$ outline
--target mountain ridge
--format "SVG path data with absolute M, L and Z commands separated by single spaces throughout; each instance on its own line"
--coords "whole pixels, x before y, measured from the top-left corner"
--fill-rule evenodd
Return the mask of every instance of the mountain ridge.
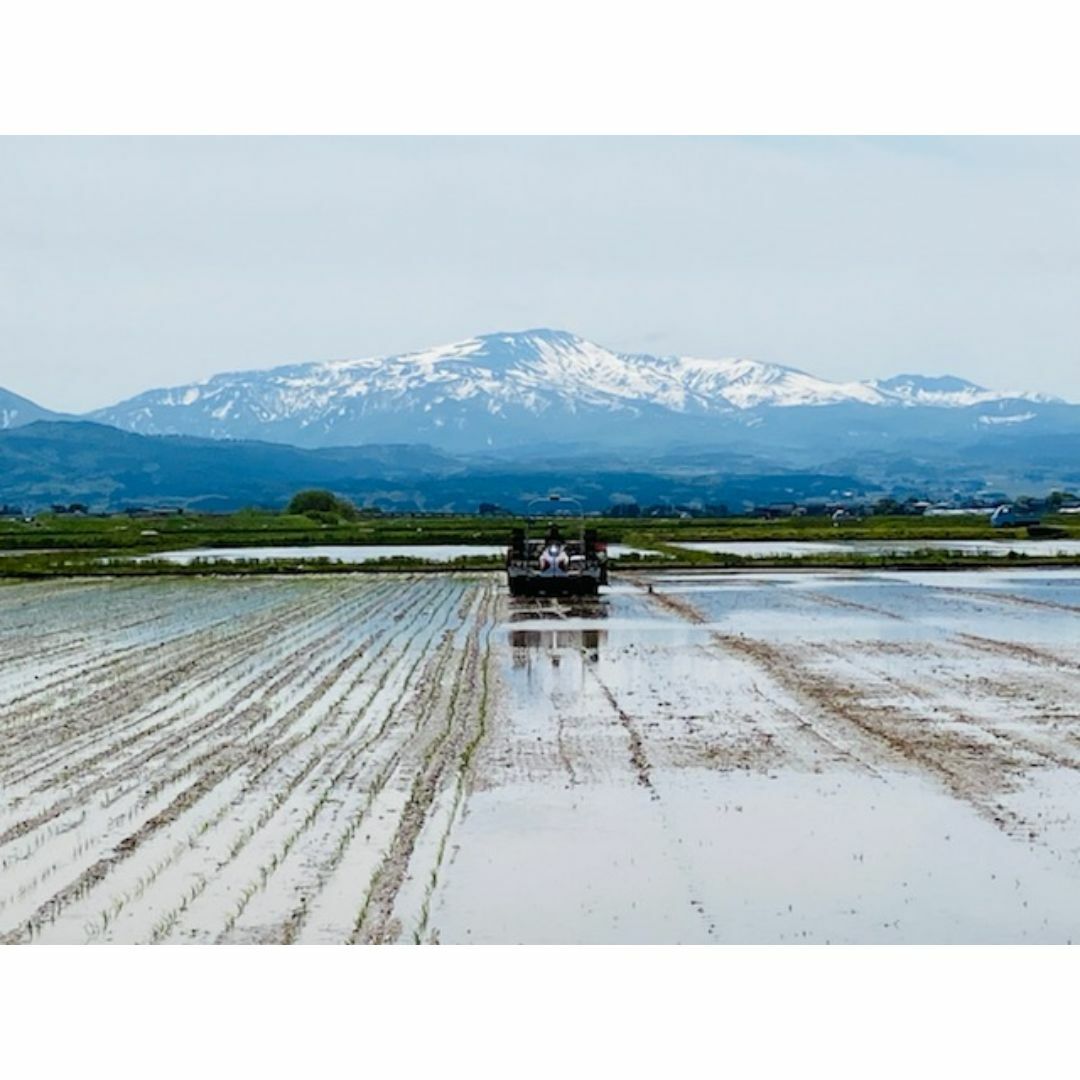
M 0 431 L 24 425 L 39 420 L 50 420 L 63 419 L 63 415 L 41 406 L 29 399 L 0 386 Z
M 732 506 L 827 497 L 872 496 L 951 498 L 994 491 L 1028 495 L 1080 488 L 1080 426 L 1041 431 L 1009 424 L 1001 429 L 955 427 L 944 442 L 930 431 L 899 437 L 874 425 L 873 410 L 863 406 L 863 418 L 850 429 L 839 428 L 829 410 L 803 409 L 816 423 L 802 432 L 766 422 L 724 442 L 626 450 L 563 443 L 544 453 L 500 451 L 460 456 L 417 443 L 304 448 L 257 440 L 220 440 L 178 435 L 143 435 L 84 420 L 39 421 L 0 432 L 0 503 L 32 510 L 58 502 L 83 502 L 98 510 L 142 504 L 183 506 L 203 510 L 238 508 L 245 505 L 282 506 L 297 489 L 326 486 L 364 505 L 403 510 L 474 510 L 482 501 L 518 509 L 529 499 L 556 489 L 579 497 L 597 511 L 619 501 Z M 896 410 L 890 415 L 909 416 L 912 410 Z
M 146 434 L 187 434 L 218 438 L 263 438 L 305 446 L 340 445 L 408 439 L 459 451 L 517 445 L 539 438 L 575 440 L 587 435 L 631 443 L 626 424 L 648 422 L 657 438 L 685 436 L 682 426 L 706 441 L 719 425 L 740 428 L 756 425 L 767 410 L 848 406 L 909 410 L 1015 406 L 1018 418 L 1029 406 L 1068 405 L 1056 399 L 1021 391 L 994 391 L 955 376 L 898 375 L 886 380 L 830 381 L 790 366 L 745 359 L 623 353 L 607 349 L 567 331 L 535 328 L 523 331 L 490 333 L 441 346 L 388 356 L 306 362 L 263 369 L 222 372 L 196 382 L 150 390 L 86 415 L 90 419 Z
M 252 505 L 281 508 L 298 489 L 325 486 L 363 505 L 392 510 L 474 510 L 486 500 L 519 510 L 528 500 L 557 489 L 574 493 L 589 509 L 602 509 L 627 496 L 644 504 L 673 499 L 702 502 L 820 496 L 836 489 L 866 489 L 854 475 L 811 472 L 797 473 L 768 466 L 755 474 L 753 461 L 721 476 L 708 468 L 691 470 L 646 468 L 622 462 L 591 463 L 586 471 L 573 459 L 555 462 L 472 461 L 452 458 L 423 446 L 374 446 L 304 449 L 275 443 L 240 440 L 217 441 L 186 436 L 147 436 L 88 421 L 39 421 L 0 433 L 0 503 L 31 511 L 56 503 L 82 502 L 95 510 L 140 506 L 177 506 L 200 511 L 229 510 Z
M 1080 434 L 1080 407 L 1040 394 L 991 390 L 959 376 L 907 374 L 860 382 L 823 380 L 798 368 L 745 359 L 666 356 L 612 351 L 567 331 L 537 328 L 481 335 L 458 342 L 391 356 L 320 361 L 218 373 L 196 382 L 149 390 L 79 418 L 51 412 L 18 395 L 0 391 L 0 428 L 11 428 L 37 420 L 88 420 L 141 434 L 268 442 L 310 449 L 366 445 L 425 444 L 447 454 L 523 461 L 539 455 L 555 460 L 570 451 L 578 460 L 646 460 L 675 448 L 741 453 L 798 466 L 858 453 L 947 456 L 972 439 L 990 437 L 1005 454 L 1022 431 L 1037 435 Z

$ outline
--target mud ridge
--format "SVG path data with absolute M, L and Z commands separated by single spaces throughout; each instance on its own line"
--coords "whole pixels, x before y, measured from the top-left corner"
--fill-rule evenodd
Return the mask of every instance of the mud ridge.
M 593 669 L 589 669 L 627 734 L 630 752 L 630 761 L 638 783 L 648 790 L 651 798 L 655 800 L 659 798 L 650 775 L 651 765 L 646 754 L 640 730 L 634 720 L 621 705 L 610 688 Z

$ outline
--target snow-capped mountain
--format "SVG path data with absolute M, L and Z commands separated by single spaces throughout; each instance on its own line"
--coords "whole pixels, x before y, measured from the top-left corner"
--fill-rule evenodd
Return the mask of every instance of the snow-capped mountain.
M 990 390 L 964 379 L 953 376 L 930 377 L 911 374 L 901 374 L 886 380 L 873 381 L 868 384 L 888 399 L 908 406 L 921 405 L 951 407 L 963 407 L 1003 400 L 1026 400 L 1042 402 L 1050 402 L 1056 400 L 1044 395 L 1021 392 L 1005 392 Z
M 310 446 L 387 442 L 425 442 L 458 450 L 526 444 L 536 440 L 641 442 L 643 437 L 698 440 L 726 427 L 748 428 L 760 423 L 764 410 L 833 406 L 957 408 L 991 406 L 1007 415 L 1022 415 L 1016 403 L 1045 400 L 1035 395 L 997 393 L 959 379 L 904 375 L 878 382 L 831 382 L 790 367 L 742 359 L 717 359 L 618 353 L 563 331 L 538 330 L 484 335 L 450 345 L 390 357 L 305 363 L 266 370 L 220 374 L 199 383 L 151 391 L 92 414 L 90 418 L 140 433 L 264 439 Z

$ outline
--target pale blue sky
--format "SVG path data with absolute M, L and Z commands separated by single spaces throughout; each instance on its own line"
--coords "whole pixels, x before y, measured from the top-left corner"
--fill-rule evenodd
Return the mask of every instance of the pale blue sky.
M 871 378 L 907 371 L 958 374 L 995 387 L 1039 390 L 1080 400 L 1080 139 L 671 139 L 232 138 L 18 139 L 0 139 L 0 385 L 57 409 L 91 409 L 153 386 L 184 382 L 224 370 L 404 351 L 490 331 L 545 326 L 571 330 L 616 349 L 715 356 L 741 355 L 793 365 L 830 378 Z

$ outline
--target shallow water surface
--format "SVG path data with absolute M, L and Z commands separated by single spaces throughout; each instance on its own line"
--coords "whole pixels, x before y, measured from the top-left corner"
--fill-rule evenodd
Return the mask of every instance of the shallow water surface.
M 316 575 L 294 578 L 45 582 L 0 590 L 0 940 L 8 942 L 1068 942 L 1080 932 L 1080 571 L 1005 569 L 979 572 L 739 572 L 619 574 L 597 600 L 512 599 L 495 574 Z
M 506 551 L 506 545 L 476 544 L 390 544 L 384 545 L 289 545 L 222 548 L 201 548 L 162 552 L 139 557 L 144 560 L 161 560 L 182 564 L 189 564 L 195 561 L 217 562 L 222 561 L 300 559 L 326 559 L 334 562 L 361 564 L 367 562 L 397 558 L 421 559 L 433 562 L 451 562 L 457 559 L 473 556 L 504 556 Z M 609 555 L 613 558 L 652 553 L 612 543 L 608 548 Z
M 343 563 L 361 563 L 398 557 L 441 562 L 449 562 L 462 557 L 500 555 L 505 553 L 505 546 L 452 544 L 433 544 L 429 545 L 348 545 L 268 546 L 225 548 L 206 548 L 156 553 L 141 558 L 188 564 L 195 561 L 224 561 L 302 559 L 323 559 Z
M 844 553 L 876 555 L 887 554 L 907 554 L 919 551 L 954 551 L 959 553 L 1006 557 L 1012 552 L 1030 557 L 1080 554 L 1080 540 L 1071 539 L 1013 540 L 901 540 L 883 541 L 856 539 L 844 540 L 839 538 L 835 541 L 692 541 L 679 543 L 679 547 L 708 553 L 737 555 L 747 558 L 770 558 Z
M 1068 570 L 901 574 L 655 574 L 585 610 L 532 601 L 533 610 L 515 611 L 503 640 L 501 713 L 480 763 L 481 785 L 469 801 L 430 911 L 442 941 L 725 942 L 886 942 L 907 943 L 1072 941 L 1080 930 L 1080 720 L 1072 681 L 1080 667 L 1080 573 Z

